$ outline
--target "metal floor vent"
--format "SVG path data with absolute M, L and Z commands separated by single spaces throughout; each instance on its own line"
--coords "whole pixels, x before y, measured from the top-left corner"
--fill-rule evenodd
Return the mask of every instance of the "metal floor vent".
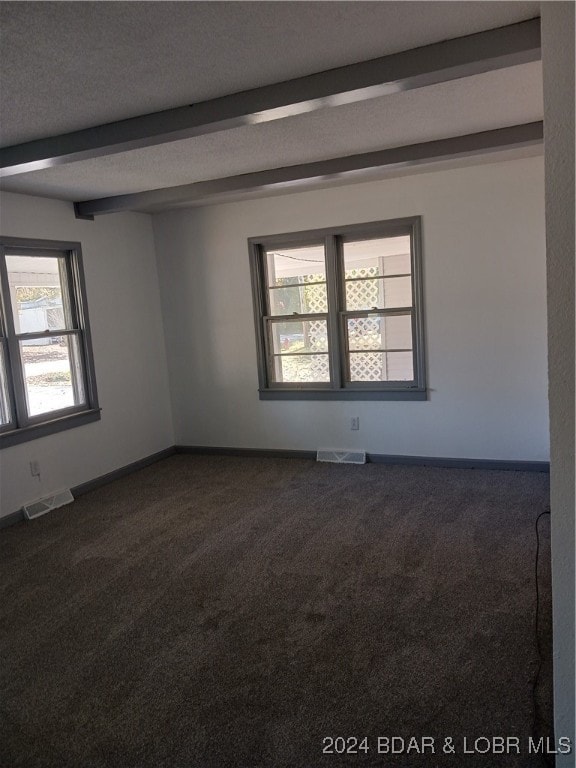
M 317 452 L 317 461 L 322 462 L 344 463 L 363 464 L 366 462 L 366 451 L 350 450 L 341 450 L 319 449 Z
M 70 490 L 67 489 L 24 506 L 22 508 L 27 519 L 32 520 L 52 510 L 61 507 L 75 500 Z

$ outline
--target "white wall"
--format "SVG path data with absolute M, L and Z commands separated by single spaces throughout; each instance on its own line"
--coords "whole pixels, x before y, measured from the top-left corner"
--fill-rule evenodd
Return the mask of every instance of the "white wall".
M 361 447 L 376 453 L 517 460 L 545 460 L 549 458 L 546 365 L 546 313 L 543 160 L 539 157 L 263 199 L 155 214 L 154 225 L 167 344 L 176 439 L 179 444 L 312 450 L 320 446 Z M 255 342 L 247 246 L 247 237 L 422 214 L 429 402 L 262 402 L 258 400 Z M 350 432 L 350 416 L 360 415 L 360 432 Z
M 557 768 L 574 767 L 575 734 L 575 518 L 575 296 L 575 238 L 574 69 L 574 43 L 575 9 L 573 3 L 542 3 L 542 24 L 546 163 L 546 211 L 550 420 L 551 448 L 551 501 L 555 719 L 555 735 L 572 737 L 572 754 L 557 757 Z
M 16 511 L 25 503 L 60 489 L 80 484 L 168 447 L 174 443 L 151 216 L 133 213 L 104 216 L 92 222 L 75 219 L 72 204 L 40 198 L 4 193 L 1 199 L 1 234 L 8 236 L 81 241 L 98 390 L 102 415 L 101 421 L 0 450 L 0 499 L 2 516 Z M 39 460 L 41 471 L 40 483 L 30 475 L 29 461 Z

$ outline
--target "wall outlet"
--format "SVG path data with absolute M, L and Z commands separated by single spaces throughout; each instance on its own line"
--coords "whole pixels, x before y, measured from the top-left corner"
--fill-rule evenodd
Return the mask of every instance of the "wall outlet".
M 38 461 L 36 460 L 32 460 L 34 461 L 30 461 L 30 471 L 32 476 L 35 477 L 40 477 L 40 466 Z
M 351 420 L 351 427 L 350 427 L 352 431 L 358 431 L 360 428 L 359 417 L 352 417 Z

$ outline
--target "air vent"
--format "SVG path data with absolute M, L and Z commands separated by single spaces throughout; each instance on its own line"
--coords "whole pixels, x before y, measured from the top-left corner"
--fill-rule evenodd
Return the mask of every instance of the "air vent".
M 350 450 L 345 450 L 319 449 L 317 452 L 317 461 L 322 462 L 343 463 L 364 464 L 366 461 L 366 451 Z
M 48 512 L 59 507 L 66 505 L 74 500 L 72 493 L 67 489 L 24 506 L 22 508 L 27 519 L 31 520 L 43 515 Z

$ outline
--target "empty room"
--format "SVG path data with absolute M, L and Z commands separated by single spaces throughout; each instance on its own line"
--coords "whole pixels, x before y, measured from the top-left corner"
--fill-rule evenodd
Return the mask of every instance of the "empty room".
M 575 768 L 574 649 L 574 4 L 570 2 L 431 2 L 0 2 L 0 159 L 0 764 L 9 768 L 307 768 L 324 766 Z

